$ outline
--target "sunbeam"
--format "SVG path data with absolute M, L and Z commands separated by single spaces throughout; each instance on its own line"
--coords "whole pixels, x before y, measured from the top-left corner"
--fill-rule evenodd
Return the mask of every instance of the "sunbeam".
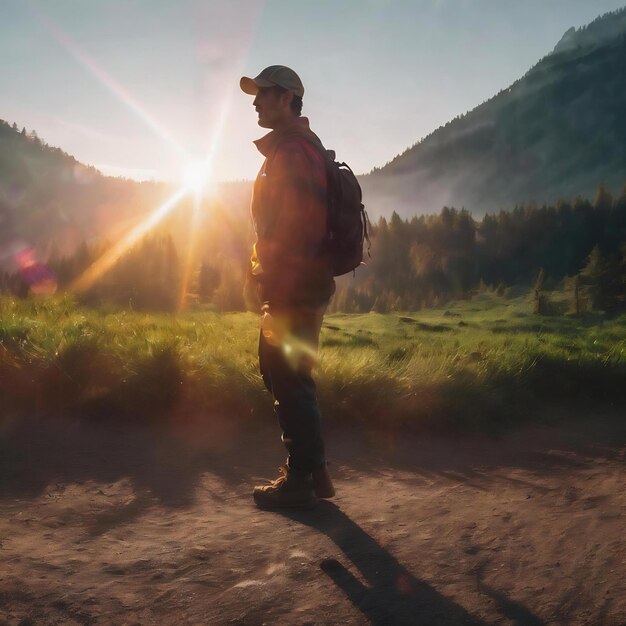
M 126 89 L 103 69 L 89 56 L 63 31 L 49 17 L 45 15 L 31 3 L 27 3 L 34 16 L 54 39 L 60 45 L 83 67 L 87 70 L 106 87 L 150 128 L 161 139 L 170 145 L 184 161 L 189 161 L 189 155 L 173 138 L 167 130 L 153 117 L 145 109 Z
M 194 197 L 193 213 L 190 222 L 189 238 L 185 263 L 183 271 L 178 303 L 179 310 L 184 308 L 192 272 L 192 268 L 196 258 L 197 241 L 200 222 L 202 199 L 211 184 L 212 170 L 212 165 L 223 128 L 230 99 L 227 98 L 224 103 L 210 143 L 210 147 L 204 160 L 191 163 L 187 170 L 183 186 L 157 209 L 144 221 L 136 227 L 123 239 L 115 245 L 87 269 L 70 287 L 70 291 L 78 292 L 85 291 L 101 276 L 112 267 L 127 250 L 144 235 L 157 225 L 164 217 L 172 211 L 185 195 L 192 193 Z
M 27 0 L 27 4 L 33 17 L 45 30 L 79 65 L 104 86 L 162 140 L 174 150 L 181 163 L 186 165 L 181 169 L 180 188 L 145 220 L 135 227 L 124 237 L 98 259 L 69 286 L 70 291 L 79 292 L 87 290 L 121 258 L 138 240 L 161 222 L 178 204 L 187 195 L 193 195 L 193 207 L 189 220 L 189 235 L 186 245 L 186 251 L 178 303 L 178 310 L 184 309 L 195 264 L 198 260 L 197 250 L 202 218 L 203 209 L 207 207 L 206 198 L 213 194 L 212 186 L 215 178 L 214 163 L 234 94 L 239 92 L 237 80 L 229 81 L 230 88 L 225 89 L 219 114 L 215 116 L 207 143 L 206 153 L 196 161 L 173 137 L 171 133 L 150 114 L 123 85 L 116 80 L 91 57 L 62 29 L 34 3 Z M 229 215 L 224 215 L 225 228 L 231 227 Z M 252 34 L 246 44 L 249 50 Z M 262 11 L 256 13 L 257 19 Z
M 193 213 L 190 223 L 189 236 L 186 259 L 183 269 L 181 285 L 178 302 L 178 310 L 184 310 L 186 302 L 186 297 L 191 279 L 193 266 L 196 261 L 196 255 L 203 194 L 209 189 L 212 181 L 212 168 L 215 156 L 223 130 L 233 91 L 225 98 L 221 108 L 219 117 L 215 125 L 208 150 L 205 159 L 197 164 L 192 164 L 191 168 L 186 171 L 187 182 L 194 190 L 194 198 Z
M 190 221 L 189 238 L 187 246 L 187 252 L 183 268 L 179 293 L 177 311 L 183 311 L 186 307 L 187 297 L 196 255 L 201 208 L 201 198 L 194 194 L 194 203 L 192 217 Z
M 101 276 L 112 267 L 125 252 L 144 235 L 157 225 L 163 218 L 169 214 L 189 191 L 188 187 L 183 187 L 176 192 L 157 209 L 149 217 L 136 227 L 125 237 L 106 252 L 96 261 L 79 277 L 70 285 L 69 291 L 81 292 L 86 290 Z

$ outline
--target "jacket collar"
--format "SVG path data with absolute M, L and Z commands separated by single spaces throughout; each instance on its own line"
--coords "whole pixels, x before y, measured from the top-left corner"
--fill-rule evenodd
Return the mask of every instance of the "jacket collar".
M 264 157 L 268 157 L 272 152 L 278 141 L 283 137 L 292 134 L 297 133 L 307 134 L 312 132 L 309 125 L 309 121 L 307 117 L 298 117 L 290 124 L 283 128 L 273 130 L 261 138 L 253 142 Z

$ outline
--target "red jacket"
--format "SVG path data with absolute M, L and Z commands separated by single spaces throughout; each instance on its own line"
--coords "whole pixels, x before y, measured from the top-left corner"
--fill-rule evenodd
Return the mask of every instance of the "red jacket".
M 251 260 L 251 275 L 261 284 L 261 298 L 273 307 L 321 304 L 328 301 L 334 290 L 333 272 L 329 257 L 325 249 L 327 234 L 327 177 L 326 162 L 320 151 L 311 142 L 319 144 L 319 140 L 309 127 L 308 118 L 299 117 L 286 129 L 272 131 L 254 143 L 266 158 L 255 182 L 251 210 L 257 238 L 253 248 Z

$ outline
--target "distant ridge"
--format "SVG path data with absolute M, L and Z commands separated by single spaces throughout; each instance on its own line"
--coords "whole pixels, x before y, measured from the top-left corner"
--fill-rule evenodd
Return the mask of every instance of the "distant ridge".
M 70 255 L 84 242 L 94 244 L 116 240 L 158 207 L 172 192 L 172 186 L 162 182 L 138 181 L 116 177 L 105 176 L 94 167 L 83 164 L 59 148 L 49 146 L 38 137 L 35 131 L 27 131 L 0 119 L 0 271 L 14 270 L 16 254 L 24 248 L 34 248 L 39 258 Z M 247 223 L 252 182 L 222 183 L 220 187 L 220 201 L 229 207 L 229 214 L 238 213 L 243 223 Z M 182 242 L 188 235 L 188 225 L 184 213 L 186 198 L 167 220 L 167 229 Z
M 542 203 L 580 194 L 591 197 L 600 181 L 618 192 L 626 180 L 626 13 L 626 8 L 601 16 L 583 28 L 568 30 L 552 52 L 541 60 L 521 78 L 489 100 L 438 129 L 382 167 L 361 178 L 369 211 L 375 215 L 388 215 L 395 211 L 406 217 L 418 213 L 436 213 L 444 206 L 466 207 L 476 215 L 532 201 Z
M 573 27 L 567 30 L 561 39 L 554 48 L 553 54 L 575 50 L 583 51 L 583 49 L 595 47 L 606 43 L 613 39 L 623 36 L 626 31 L 626 7 L 619 10 L 607 13 L 597 18 L 587 25 L 577 29 Z
M 83 241 L 115 235 L 117 229 L 155 207 L 163 193 L 163 185 L 152 183 L 140 183 L 126 179 L 103 176 L 96 168 L 82 164 L 59 148 L 48 146 L 32 131 L 21 130 L 15 125 L 0 119 L 0 267 L 5 266 L 21 247 L 35 247 L 44 259 L 53 251 L 60 254 L 70 253 Z

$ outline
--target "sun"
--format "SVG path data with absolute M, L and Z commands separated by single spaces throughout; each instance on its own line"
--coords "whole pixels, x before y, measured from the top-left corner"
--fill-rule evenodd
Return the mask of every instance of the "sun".
M 210 189 L 212 185 L 212 175 L 210 163 L 206 161 L 191 161 L 184 166 L 182 170 L 181 180 L 184 187 L 185 188 L 197 195 L 205 195 Z

